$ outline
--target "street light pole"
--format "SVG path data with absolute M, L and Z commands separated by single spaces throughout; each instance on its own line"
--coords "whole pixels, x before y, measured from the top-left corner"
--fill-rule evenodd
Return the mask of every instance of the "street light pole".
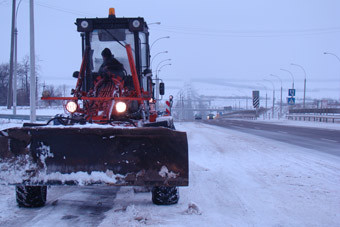
M 12 18 L 11 31 L 10 58 L 9 78 L 8 85 L 7 107 L 7 109 L 11 109 L 13 100 L 12 97 L 13 99 L 13 73 L 14 55 L 14 48 L 15 44 L 14 42 L 15 24 L 15 18 L 16 4 L 16 0 L 13 0 L 12 5 Z
M 30 121 L 35 123 L 36 119 L 36 87 L 35 68 L 35 50 L 34 31 L 34 4 L 33 0 L 30 0 L 29 14 L 30 16 Z
M 303 104 L 303 108 L 305 108 L 305 104 L 306 90 L 306 72 L 304 68 L 304 67 L 301 66 L 301 65 L 293 63 L 291 63 L 291 65 L 296 66 L 302 69 L 304 73 L 304 89 Z
M 163 53 L 168 53 L 168 51 L 163 51 L 158 53 L 152 58 L 151 63 L 151 67 L 152 69 L 152 64 L 155 58 L 159 55 Z
M 337 58 L 337 59 L 340 63 L 340 59 L 336 54 L 328 52 L 324 52 L 324 54 L 327 54 L 332 55 Z
M 161 37 L 155 40 L 151 45 L 150 50 L 151 50 L 154 44 L 158 41 L 162 39 L 166 39 L 171 37 L 169 36 L 164 36 L 166 37 Z
M 159 78 L 159 73 L 160 73 L 162 68 L 166 66 L 170 66 L 171 65 L 170 63 L 168 64 L 162 65 L 158 70 L 156 73 L 156 77 L 157 79 L 156 84 L 158 84 L 157 87 L 159 86 L 159 80 L 162 80 L 160 79 Z M 162 100 L 163 99 L 163 95 L 160 99 L 159 96 L 159 88 L 156 93 L 156 110 L 158 110 L 158 101 Z
M 267 104 L 268 97 L 267 94 L 268 90 L 266 86 L 265 85 L 261 83 L 256 83 L 259 85 L 263 86 L 266 90 L 265 106 L 265 110 L 266 110 L 264 115 L 264 119 L 266 119 L 267 111 L 267 107 L 268 109 Z
M 155 25 L 153 24 L 160 25 L 162 23 L 160 22 L 154 22 L 146 24 L 149 26 L 150 25 Z
M 273 87 L 273 100 L 272 113 L 272 117 L 274 120 L 274 115 L 275 111 L 274 113 L 275 103 L 275 88 L 274 84 L 271 80 L 265 79 L 263 80 L 266 81 L 267 81 L 271 83 Z
M 171 61 L 171 59 L 166 59 L 160 62 L 159 63 L 156 68 L 156 74 L 157 76 L 157 71 L 159 67 L 163 62 L 167 61 Z
M 162 61 L 157 65 L 156 69 L 155 73 L 156 71 L 156 80 L 155 78 L 156 82 L 156 110 L 158 110 L 158 106 L 159 94 L 159 81 L 160 79 L 158 77 L 158 69 L 161 63 L 165 62 L 166 61 L 171 61 L 171 59 L 166 59 Z
M 169 64 L 165 64 L 160 67 L 157 72 L 157 77 L 159 77 L 159 73 L 160 73 L 162 68 L 166 66 L 170 66 L 173 64 L 167 63 Z
M 13 74 L 13 115 L 16 115 L 17 109 L 17 37 L 18 33 L 17 26 L 17 18 L 19 7 L 22 1 L 23 0 L 20 0 L 16 8 L 15 17 L 15 25 L 14 34 L 14 57 Z
M 294 89 L 294 78 L 293 73 L 288 70 L 284 69 L 279 69 L 282 71 L 288 72 L 291 76 L 292 78 L 292 82 L 293 80 L 292 85 L 292 89 Z
M 276 75 L 271 74 L 270 76 L 274 77 L 280 80 L 281 85 L 280 94 L 280 111 L 279 120 L 282 116 L 282 91 L 283 93 L 282 81 L 280 77 Z

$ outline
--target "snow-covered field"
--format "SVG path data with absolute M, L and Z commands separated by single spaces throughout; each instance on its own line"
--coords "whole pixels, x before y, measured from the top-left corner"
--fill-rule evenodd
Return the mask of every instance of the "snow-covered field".
M 325 122 L 313 121 L 300 121 L 296 120 L 280 119 L 281 120 L 276 119 L 272 119 L 268 120 L 269 119 L 264 120 L 260 118 L 255 121 L 251 121 L 254 122 L 259 122 L 264 123 L 281 125 L 294 126 L 300 127 L 319 128 L 336 130 L 340 130 L 340 123 Z
M 37 108 L 36 110 L 36 114 L 38 115 L 42 115 L 53 116 L 57 114 L 61 114 L 65 112 L 64 111 L 63 106 L 57 106 L 59 107 L 54 106 L 52 107 L 45 107 Z M 30 107 L 28 106 L 19 106 L 17 109 L 17 114 L 20 115 L 29 115 L 30 113 Z M 0 114 L 13 114 L 13 109 L 8 109 L 4 106 L 0 106 Z
M 320 152 L 299 147 L 227 129 L 195 122 L 197 123 L 177 123 L 177 129 L 188 132 L 190 163 L 190 186 L 180 188 L 180 200 L 177 205 L 169 206 L 158 206 L 151 204 L 151 193 L 135 193 L 131 187 L 120 187 L 115 197 L 115 190 L 109 188 L 101 189 L 97 188 L 53 187 L 49 189 L 48 202 L 45 207 L 31 210 L 17 208 L 15 203 L 14 188 L 6 186 L 0 186 L 0 226 L 136 226 L 293 226 L 339 226 L 340 220 L 340 158 Z M 7 127 L 6 123 L 1 123 L 0 128 Z

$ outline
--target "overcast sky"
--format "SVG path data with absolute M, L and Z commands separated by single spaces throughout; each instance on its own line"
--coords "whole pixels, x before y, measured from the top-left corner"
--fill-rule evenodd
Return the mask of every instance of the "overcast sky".
M 172 66 L 164 68 L 160 75 L 174 87 L 174 80 L 192 81 L 205 79 L 214 83 L 223 83 L 232 86 L 234 82 L 240 83 L 251 89 L 268 74 L 275 74 L 282 78 L 285 88 L 291 85 L 290 74 L 280 71 L 280 67 L 290 70 L 294 73 L 296 87 L 301 90 L 304 76 L 302 70 L 289 64 L 294 63 L 302 65 L 307 72 L 309 96 L 313 96 L 313 90 L 320 95 L 325 90 L 325 97 L 340 98 L 340 63 L 334 56 L 322 54 L 327 51 L 340 55 L 340 0 L 212 0 L 208 1 L 190 0 L 173 0 L 169 1 L 153 0 L 116 1 L 100 0 L 93 1 L 87 0 L 35 0 L 36 53 L 39 60 L 41 81 L 54 84 L 70 83 L 72 72 L 79 69 L 81 61 L 81 48 L 80 37 L 74 24 L 77 17 L 107 17 L 109 7 L 115 7 L 117 17 L 126 17 L 143 16 L 148 23 L 161 21 L 161 25 L 150 25 L 151 41 L 163 36 L 170 35 L 170 39 L 159 40 L 152 49 L 152 55 L 168 49 L 169 55 L 160 55 L 154 60 L 154 65 L 167 58 L 172 58 Z M 9 62 L 10 44 L 11 0 L 0 0 L 1 29 L 0 44 L 0 63 Z M 29 53 L 29 29 L 28 0 L 22 0 L 18 16 L 19 39 L 18 44 L 18 60 Z M 279 81 L 271 78 L 278 88 Z M 269 83 L 261 81 L 269 87 Z

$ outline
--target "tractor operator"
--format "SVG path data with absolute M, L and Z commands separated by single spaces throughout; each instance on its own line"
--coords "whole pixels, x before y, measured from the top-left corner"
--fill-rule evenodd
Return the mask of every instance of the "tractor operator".
M 123 64 L 118 61 L 118 60 L 114 58 L 114 56 L 110 50 L 109 48 L 105 48 L 102 52 L 101 54 L 103 59 L 103 62 L 98 71 L 99 75 L 101 75 L 105 74 L 109 72 L 121 77 L 122 79 L 125 74 L 125 70 Z

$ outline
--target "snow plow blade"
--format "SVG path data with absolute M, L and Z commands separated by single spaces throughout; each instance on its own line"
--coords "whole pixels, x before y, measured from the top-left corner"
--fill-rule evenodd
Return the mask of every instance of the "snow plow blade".
M 65 184 L 70 185 L 74 184 L 78 185 L 107 184 L 123 186 L 188 186 L 188 147 L 186 133 L 166 128 L 118 128 L 104 127 L 100 128 L 82 127 L 67 127 L 63 128 L 53 127 L 24 127 L 22 128 L 11 128 L 0 132 L 0 184 L 33 185 L 52 185 Z

